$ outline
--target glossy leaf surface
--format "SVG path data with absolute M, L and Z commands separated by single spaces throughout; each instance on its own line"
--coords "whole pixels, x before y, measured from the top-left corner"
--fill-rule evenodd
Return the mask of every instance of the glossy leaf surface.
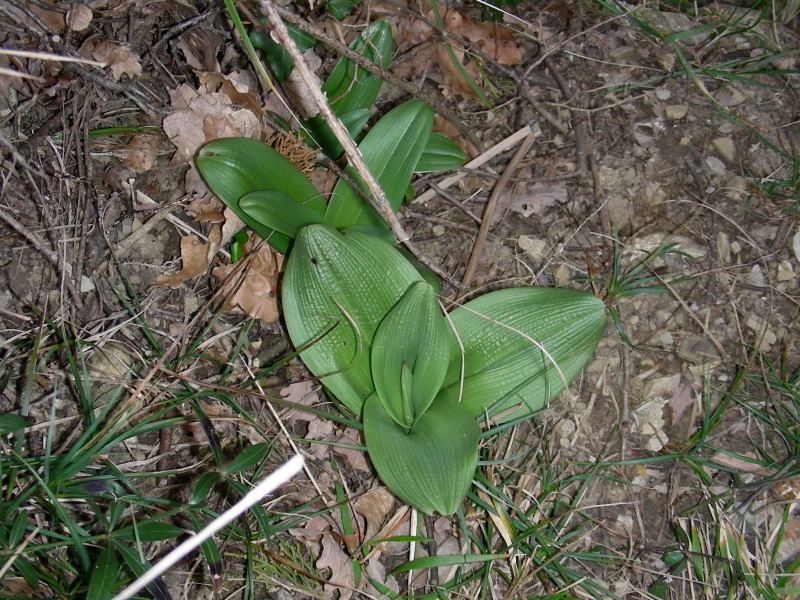
M 247 194 L 262 190 L 278 190 L 308 208 L 324 214 L 325 202 L 311 183 L 298 168 L 273 149 L 265 144 L 245 138 L 225 138 L 209 143 L 201 149 L 196 160 L 197 167 L 213 192 L 245 222 L 252 230 L 265 239 L 280 252 L 286 252 L 290 242 L 289 236 L 277 233 L 255 220 L 242 210 L 239 204 L 240 199 Z
M 433 111 L 419 100 L 412 100 L 395 108 L 378 121 L 359 145 L 359 149 L 370 171 L 385 192 L 387 200 L 394 211 L 399 209 L 412 175 L 427 144 L 433 120 Z M 327 222 L 340 229 L 356 225 L 369 225 L 386 229 L 385 223 L 371 207 L 364 202 L 348 184 L 340 180 L 334 188 L 326 213 Z M 348 166 L 347 172 L 354 180 L 360 181 L 354 169 Z
M 432 132 L 426 146 L 414 170 L 417 173 L 437 172 L 460 168 L 463 164 L 465 160 L 464 152 L 449 138 L 443 134 L 438 132 Z
M 295 238 L 300 228 L 312 224 L 318 224 L 324 222 L 324 215 L 304 204 L 298 202 L 286 194 L 277 190 L 262 190 L 243 195 L 239 202 L 240 209 L 251 218 L 266 226 L 291 238 Z

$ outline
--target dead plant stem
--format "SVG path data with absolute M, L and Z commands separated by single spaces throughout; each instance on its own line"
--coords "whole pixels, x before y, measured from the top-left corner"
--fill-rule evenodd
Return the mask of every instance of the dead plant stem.
M 473 280 L 485 243 L 500 197 L 505 190 L 510 180 L 522 161 L 527 155 L 537 135 L 537 131 L 531 131 L 522 142 L 507 166 L 492 193 L 482 216 L 481 226 L 472 251 L 462 282 L 464 286 L 469 286 Z

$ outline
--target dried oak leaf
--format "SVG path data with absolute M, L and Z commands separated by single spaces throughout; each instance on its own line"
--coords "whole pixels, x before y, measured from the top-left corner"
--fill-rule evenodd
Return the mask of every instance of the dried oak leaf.
M 117 81 L 125 74 L 131 78 L 137 77 L 142 75 L 142 68 L 139 55 L 125 47 L 106 40 L 96 44 L 92 50 L 92 55 L 95 60 L 105 62 L 110 69 L 112 77 Z
M 162 140 L 160 136 L 147 134 L 139 134 L 133 136 L 127 145 L 120 150 L 113 152 L 131 169 L 137 173 L 144 173 L 151 170 L 154 165 L 157 158 Z
M 378 487 L 370 490 L 356 499 L 353 505 L 354 510 L 363 516 L 366 522 L 365 540 L 371 540 L 375 534 L 379 531 L 385 519 L 394 506 L 395 500 L 393 495 L 384 487 Z
M 60 11 L 48 9 L 31 2 L 26 2 L 27 8 L 34 14 L 54 33 L 58 33 L 64 30 L 66 26 L 64 13 Z M 27 15 L 23 17 L 23 22 L 32 25 Z
M 325 592 L 332 595 L 334 591 L 339 591 L 339 600 L 348 600 L 352 597 L 355 581 L 350 559 L 330 533 L 326 531 L 322 537 L 322 551 L 315 564 L 317 570 L 330 569 L 331 574 L 328 579 L 332 583 L 324 585 Z
M 260 319 L 267 323 L 275 322 L 279 318 L 277 294 L 276 292 L 278 276 L 283 256 L 275 252 L 268 246 L 262 245 L 250 259 L 242 275 L 229 277 L 238 266 L 234 264 L 224 265 L 213 269 L 212 274 L 223 282 L 222 287 L 223 292 L 232 306 L 238 306 L 249 316 Z
M 207 257 L 207 246 L 195 235 L 183 236 L 180 243 L 182 263 L 182 269 L 178 272 L 173 274 L 159 275 L 156 279 L 156 285 L 167 285 L 175 289 L 179 288 L 184 280 L 193 278 L 207 271 L 209 264 Z
M 456 36 L 464 37 L 476 49 L 504 65 L 511 66 L 520 64 L 524 57 L 524 49 L 516 40 L 512 32 L 496 23 L 473 21 L 452 8 L 444 16 L 445 29 Z M 446 45 L 440 43 L 437 49 L 437 58 L 442 71 L 442 85 L 444 96 L 460 95 L 465 97 L 476 95 L 469 83 L 453 60 L 457 61 L 474 83 L 481 80 L 477 65 L 468 55 L 468 49 L 451 40 L 450 45 L 453 54 L 452 58 Z
M 224 205 L 218 198 L 211 196 L 204 196 L 206 197 L 197 198 L 193 200 L 186 206 L 186 210 L 193 215 L 195 221 L 202 223 L 222 223 L 226 221 L 223 215 Z
M 526 217 L 533 215 L 541 215 L 550 205 L 564 203 L 567 199 L 567 192 L 566 185 L 562 183 L 535 183 L 531 184 L 517 184 L 510 190 L 501 195 L 500 203 L 512 211 Z
M 163 119 L 164 131 L 178 150 L 176 157 L 188 161 L 192 159 L 201 146 L 210 141 L 223 137 L 245 137 L 257 139 L 261 138 L 262 128 L 260 117 L 248 108 L 239 108 L 239 104 L 233 101 L 229 95 L 222 90 L 209 92 L 203 84 L 196 90 L 187 84 L 183 84 L 170 92 L 172 106 L 175 111 Z

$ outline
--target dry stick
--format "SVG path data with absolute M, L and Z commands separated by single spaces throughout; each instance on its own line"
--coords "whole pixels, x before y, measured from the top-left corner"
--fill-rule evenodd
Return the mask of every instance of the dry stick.
M 588 171 L 588 159 L 589 151 L 587 147 L 586 117 L 578 111 L 569 108 L 572 118 L 572 122 L 575 138 L 578 172 L 582 177 L 586 175 Z M 572 91 L 568 82 L 556 68 L 554 64 L 550 58 L 545 58 L 544 63 L 548 70 L 556 81 L 566 102 L 569 103 L 575 95 Z
M 508 164 L 492 193 L 483 214 L 481 226 L 472 251 L 462 282 L 464 286 L 469 286 L 473 280 L 493 218 L 500 196 L 507 186 L 510 179 L 528 153 L 538 133 L 531 131 L 523 141 Z
M 445 189 L 462 180 L 470 174 L 468 170 L 481 166 L 492 159 L 517 145 L 517 143 L 531 133 L 531 127 L 527 125 L 515 133 L 496 144 L 468 163 L 462 169 L 468 169 L 464 172 L 460 171 L 454 175 L 444 179 L 437 184 L 438 188 Z M 412 203 L 420 203 L 428 201 L 436 197 L 437 193 L 435 189 L 430 189 L 414 199 Z
M 302 31 L 321 41 L 342 56 L 347 58 L 372 74 L 422 100 L 453 124 L 466 139 L 480 151 L 483 151 L 483 145 L 481 141 L 469 127 L 448 107 L 433 95 L 385 70 L 344 44 L 332 39 L 323 32 L 287 10 L 279 7 L 278 11 L 281 17 L 295 26 Z
M 426 257 L 410 242 L 410 238 L 394 213 L 382 189 L 366 165 L 355 143 L 339 119 L 333 112 L 325 96 L 319 87 L 305 60 L 300 53 L 271 0 L 261 0 L 260 5 L 272 25 L 279 40 L 289 54 L 301 78 L 307 87 L 324 120 L 342 146 L 349 162 L 355 169 L 366 185 L 372 197 L 370 203 L 373 208 L 389 226 L 397 239 L 419 260 L 440 277 L 455 285 L 459 284 L 438 265 L 433 263 Z

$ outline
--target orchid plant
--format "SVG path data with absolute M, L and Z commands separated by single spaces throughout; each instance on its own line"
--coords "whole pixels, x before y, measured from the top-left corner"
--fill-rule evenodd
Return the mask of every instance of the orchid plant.
M 200 151 L 196 164 L 214 193 L 278 251 L 288 254 L 280 295 L 288 334 L 309 370 L 319 379 L 342 410 L 361 420 L 368 454 L 380 478 L 396 496 L 424 513 L 455 513 L 470 488 L 478 462 L 481 423 L 503 423 L 531 415 L 567 387 L 592 354 L 606 326 L 606 307 L 599 298 L 573 289 L 515 288 L 489 292 L 445 314 L 438 299 L 438 287 L 392 243 L 390 231 L 378 215 L 344 179 L 337 183 L 327 203 L 301 171 L 272 148 L 254 140 L 232 138 L 213 141 Z M 433 111 L 419 100 L 411 100 L 386 113 L 366 134 L 358 146 L 368 168 L 382 188 L 393 211 L 399 209 L 414 173 L 459 167 L 464 158 L 454 142 L 432 131 Z M 375 100 L 370 90 L 369 103 L 347 101 L 346 94 L 358 92 L 356 70 L 342 67 L 337 89 L 346 90 L 339 99 L 348 112 L 368 107 Z M 351 179 L 360 182 L 355 170 L 347 169 Z

